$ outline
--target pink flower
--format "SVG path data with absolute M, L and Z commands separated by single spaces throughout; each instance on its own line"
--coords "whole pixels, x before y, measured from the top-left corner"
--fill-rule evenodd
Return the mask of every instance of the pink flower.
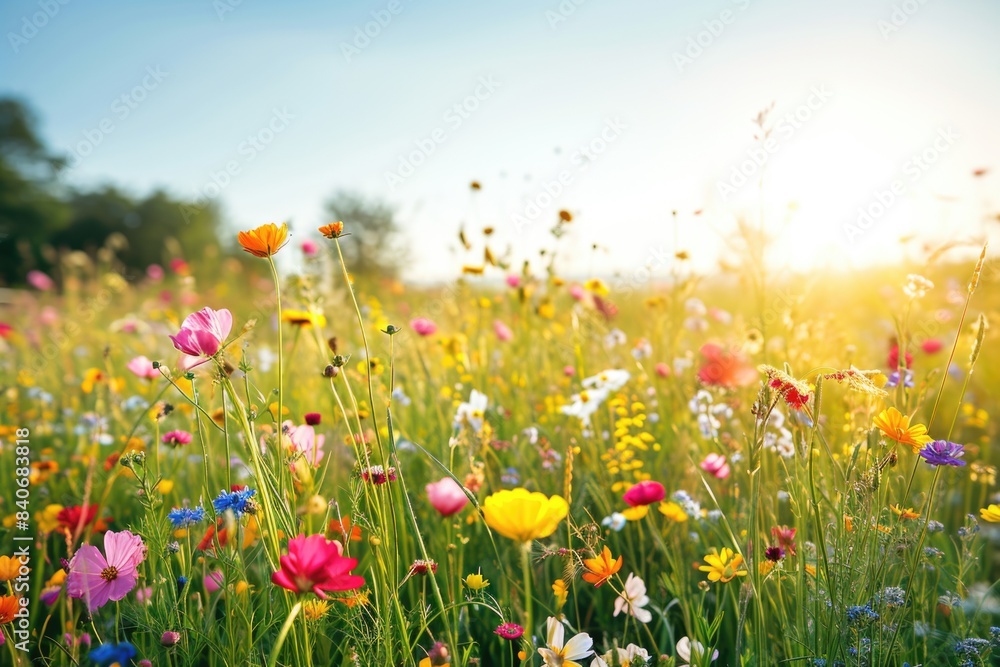
M 350 574 L 350 570 L 357 566 L 358 559 L 343 557 L 341 543 L 334 541 L 329 541 L 321 534 L 307 536 L 301 534 L 289 541 L 288 553 L 280 558 L 281 569 L 272 574 L 271 583 L 300 594 L 311 591 L 321 598 L 327 598 L 325 591 L 342 591 L 360 588 L 365 584 L 363 577 Z
M 566 365 L 563 369 L 564 376 L 569 377 L 573 377 L 576 373 L 574 366 L 570 365 Z
M 184 259 L 180 258 L 174 258 L 169 263 L 170 269 L 175 273 L 181 275 L 187 275 L 189 268 L 187 263 Z
M 126 368 L 139 378 L 150 380 L 154 379 L 160 376 L 159 371 L 154 368 L 151 360 L 144 356 L 138 356 L 129 361 Z
M 438 329 L 436 323 L 426 318 L 420 317 L 412 320 L 410 323 L 411 328 L 419 335 L 424 337 L 433 335 Z
M 658 376 L 664 378 L 671 376 L 671 371 L 670 366 L 664 362 L 660 362 L 655 365 L 655 371 Z
M 725 479 L 729 476 L 731 471 L 725 456 L 717 453 L 709 453 L 701 463 L 700 467 L 705 471 L 719 479 Z
M 317 245 L 314 241 L 307 239 L 302 242 L 301 247 L 303 253 L 307 256 L 311 257 L 317 254 L 319 249 Z
M 158 282 L 163 279 L 165 274 L 164 270 L 160 265 L 156 264 L 152 264 L 147 267 L 146 272 L 147 277 L 153 282 Z
M 181 430 L 175 430 L 165 433 L 161 438 L 162 442 L 172 447 L 183 446 L 191 443 L 193 438 L 191 433 Z
M 507 342 L 513 339 L 513 333 L 509 327 L 499 320 L 494 320 L 493 326 L 495 334 L 501 342 Z
M 26 279 L 29 284 L 40 291 L 50 291 L 55 285 L 54 281 L 46 274 L 37 270 L 27 272 Z
M 921 345 L 922 351 L 927 354 L 935 354 L 941 351 L 943 344 L 939 339 L 931 338 L 924 341 Z
M 42 324 L 46 326 L 52 326 L 58 323 L 60 318 L 58 310 L 51 306 L 45 306 L 40 313 L 39 319 Z
M 707 385 L 731 388 L 746 386 L 755 383 L 758 379 L 758 371 L 738 349 L 726 350 L 720 345 L 713 343 L 707 343 L 699 350 L 705 361 L 697 374 L 700 381 Z
M 586 297 L 587 293 L 585 289 L 581 285 L 575 284 L 569 288 L 569 292 L 571 296 L 574 300 L 581 301 Z
M 468 498 L 460 485 L 450 477 L 444 477 L 438 482 L 427 484 L 425 488 L 431 505 L 444 517 L 454 515 L 465 507 L 469 503 Z
M 231 312 L 227 309 L 216 311 L 211 308 L 207 307 L 199 311 L 191 314 L 184 320 L 177 335 L 170 338 L 176 349 L 191 357 L 212 357 L 221 349 L 222 344 L 231 332 L 233 321 Z
M 663 485 L 658 482 L 646 480 L 638 483 L 629 488 L 623 496 L 623 500 L 631 507 L 647 505 L 663 500 L 665 496 L 665 491 Z
M 203 578 L 203 583 L 206 593 L 211 594 L 221 589 L 224 583 L 224 574 L 219 570 L 214 570 Z
M 68 595 L 73 598 L 83 598 L 92 613 L 110 601 L 121 601 L 137 584 L 137 567 L 145 558 L 146 548 L 140 537 L 128 531 L 117 532 L 107 531 L 104 542 L 107 557 L 103 556 L 98 548 L 91 545 L 82 545 L 71 561 L 66 583 Z
M 323 447 L 325 442 L 325 435 L 317 435 L 313 426 L 308 424 L 294 427 L 289 421 L 283 425 L 295 450 L 303 455 L 304 459 L 314 467 L 318 466 L 324 455 Z
M 514 288 L 518 288 L 521 284 L 521 280 L 519 276 L 515 274 L 509 274 L 506 278 L 506 283 L 509 287 Z

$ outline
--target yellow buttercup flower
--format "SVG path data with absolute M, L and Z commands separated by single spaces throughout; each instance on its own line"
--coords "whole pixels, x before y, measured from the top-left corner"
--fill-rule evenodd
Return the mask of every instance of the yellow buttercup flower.
M 104 372 L 97 368 L 90 368 L 85 373 L 81 388 L 87 394 L 92 393 L 96 385 L 100 382 L 105 381 Z
M 557 579 L 552 586 L 552 590 L 556 601 L 557 609 L 561 609 L 566 604 L 568 597 L 568 587 L 563 579 Z
M 926 426 L 919 424 L 910 425 L 910 418 L 901 414 L 896 408 L 891 407 L 879 414 L 874 420 L 874 425 L 888 438 L 902 444 L 909 445 L 914 453 L 919 452 L 925 443 L 931 442 L 932 438 L 928 435 Z
M 601 297 L 607 296 L 609 293 L 609 289 L 605 283 L 599 278 L 594 278 L 587 280 L 584 284 L 584 288 L 588 291 Z
M 242 231 L 238 233 L 238 242 L 245 251 L 259 258 L 267 258 L 277 253 L 287 241 L 288 231 L 287 223 L 282 223 L 280 227 L 273 223 L 268 223 L 248 231 Z
M 707 572 L 709 581 L 726 583 L 737 577 L 747 576 L 747 570 L 743 568 L 743 556 L 728 548 L 724 548 L 718 553 L 710 553 L 703 558 L 707 564 L 700 566 L 699 570 Z
M 646 516 L 649 510 L 649 505 L 637 505 L 639 506 L 629 507 L 622 510 L 621 513 L 628 521 L 636 521 L 640 520 Z
M 301 327 L 313 326 L 320 327 L 324 327 L 327 322 L 326 317 L 321 313 L 303 310 L 286 309 L 282 311 L 282 321 Z
M 480 572 L 474 573 L 470 573 L 463 581 L 468 588 L 473 591 L 479 591 L 489 586 L 490 582 Z
M 992 504 L 986 508 L 982 508 L 980 511 L 981 518 L 987 522 L 996 523 L 1000 523 L 1000 505 Z
M 486 523 L 491 529 L 508 538 L 524 543 L 550 536 L 568 514 L 569 507 L 566 501 L 559 495 L 548 497 L 538 492 L 530 492 L 522 487 L 511 490 L 502 490 L 487 497 L 483 504 L 483 512 Z
M 679 523 L 688 521 L 688 517 L 680 505 L 672 501 L 665 502 L 661 502 L 658 508 L 659 512 L 672 521 Z

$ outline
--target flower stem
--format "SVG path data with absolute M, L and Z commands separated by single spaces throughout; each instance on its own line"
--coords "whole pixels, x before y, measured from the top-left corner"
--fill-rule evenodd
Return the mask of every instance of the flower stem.
M 274 646 L 270 654 L 268 661 L 268 667 L 273 667 L 276 665 L 280 652 L 294 621 L 302 608 L 302 602 L 298 600 L 291 610 L 280 631 Z

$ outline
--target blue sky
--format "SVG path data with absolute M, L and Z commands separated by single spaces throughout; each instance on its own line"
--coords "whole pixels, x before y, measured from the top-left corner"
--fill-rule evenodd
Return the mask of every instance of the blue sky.
M 36 106 L 46 139 L 59 151 L 87 153 L 65 178 L 83 186 L 112 180 L 139 194 L 160 185 L 183 197 L 217 197 L 232 228 L 289 219 L 301 240 L 324 221 L 322 202 L 336 188 L 352 189 L 393 203 L 409 231 L 414 259 L 411 277 L 434 278 L 450 275 L 463 258 L 450 252 L 459 225 L 497 227 L 496 246 L 511 244 L 516 259 L 534 256 L 560 207 L 575 212 L 565 269 L 579 273 L 627 269 L 671 249 L 670 210 L 679 210 L 681 244 L 706 271 L 724 254 L 737 215 L 757 216 L 762 202 L 767 226 L 778 237 L 774 260 L 800 269 L 815 264 L 851 266 L 901 257 L 901 236 L 976 240 L 991 230 L 985 216 L 996 211 L 997 172 L 971 177 L 1000 153 L 1000 52 L 995 42 L 1000 6 L 987 0 L 847 0 L 837 3 L 754 0 L 691 2 L 580 0 L 492 3 L 416 0 L 347 2 L 200 0 L 177 2 L 10 0 L 0 7 L 5 44 L 0 50 L 0 92 L 22 95 Z M 754 164 L 752 117 L 774 101 L 774 138 L 762 169 Z M 886 209 L 861 228 L 858 208 L 878 213 L 881 198 Z M 484 186 L 473 198 L 467 184 L 475 178 Z M 401 163 L 421 162 L 399 179 Z M 732 171 L 744 167 L 746 186 Z M 355 41 L 366 26 L 373 37 Z

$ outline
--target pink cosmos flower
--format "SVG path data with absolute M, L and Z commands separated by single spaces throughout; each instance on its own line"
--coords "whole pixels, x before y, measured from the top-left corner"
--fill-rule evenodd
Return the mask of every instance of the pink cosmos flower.
M 423 337 L 430 336 L 437 332 L 437 326 L 434 322 L 426 318 L 420 317 L 414 319 L 409 323 L 414 332 Z
M 506 278 L 506 283 L 509 287 L 514 288 L 518 288 L 521 284 L 521 280 L 519 275 L 513 274 L 509 274 Z
M 175 430 L 165 433 L 161 438 L 162 442 L 172 447 L 182 446 L 192 443 L 193 437 L 191 433 L 181 430 Z
M 725 456 L 717 453 L 709 453 L 700 464 L 701 469 L 719 479 L 726 479 L 730 474 L 731 470 L 728 464 Z
M 444 477 L 438 482 L 427 484 L 425 488 L 431 505 L 444 517 L 454 515 L 465 507 L 469 501 L 461 486 L 450 477 Z
M 224 575 L 222 571 L 218 570 L 214 570 L 203 578 L 203 584 L 207 594 L 211 594 L 221 589 L 224 583 Z
M 26 279 L 29 284 L 40 291 L 50 291 L 55 285 L 54 281 L 46 274 L 37 270 L 27 272 Z
M 137 584 L 137 566 L 144 561 L 146 548 L 140 537 L 128 531 L 114 532 L 109 530 L 105 535 L 105 557 L 98 548 L 91 545 L 82 545 L 70 562 L 70 567 L 66 582 L 67 591 L 70 597 L 84 599 L 90 612 L 97 610 L 108 602 L 122 600 Z
M 144 356 L 138 356 L 129 361 L 126 368 L 139 378 L 150 380 L 154 379 L 160 376 L 159 371 L 153 367 L 152 361 Z
M 494 320 L 493 326 L 495 334 L 501 342 L 507 342 L 513 339 L 513 333 L 509 327 L 500 320 Z
M 271 583 L 300 594 L 311 591 L 321 598 L 326 598 L 326 591 L 342 591 L 360 588 L 365 582 L 363 577 L 350 574 L 350 570 L 357 566 L 358 559 L 343 557 L 341 543 L 334 541 L 329 541 L 321 534 L 306 536 L 301 534 L 289 541 L 287 554 L 280 557 L 281 569 L 272 574 Z
M 631 507 L 647 505 L 663 500 L 665 496 L 665 489 L 659 482 L 646 480 L 638 483 L 629 488 L 623 496 L 623 500 Z
M 319 249 L 317 244 L 313 241 L 308 239 L 302 242 L 301 247 L 303 253 L 307 256 L 311 257 L 317 254 Z
M 300 453 L 307 462 L 314 467 L 318 466 L 324 455 L 323 447 L 325 442 L 325 435 L 317 435 L 313 426 L 308 424 L 297 426 L 292 425 L 291 422 L 286 421 L 283 425 L 295 450 Z
M 223 343 L 231 332 L 233 321 L 231 312 L 227 309 L 214 310 L 207 307 L 201 310 L 191 314 L 184 320 L 177 335 L 169 336 L 175 348 L 190 357 L 213 357 L 221 348 Z

